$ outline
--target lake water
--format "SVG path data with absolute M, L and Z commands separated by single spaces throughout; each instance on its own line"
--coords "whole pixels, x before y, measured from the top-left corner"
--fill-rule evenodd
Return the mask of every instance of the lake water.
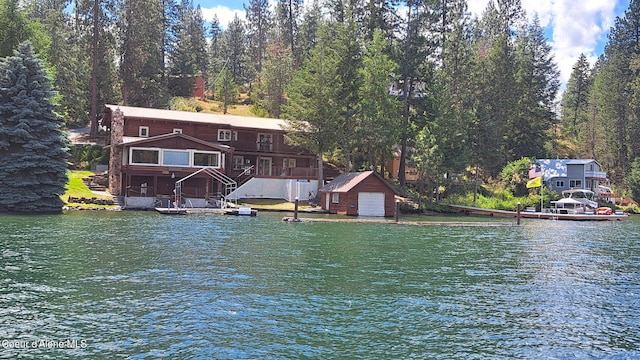
M 76 212 L 54 216 L 0 216 L 0 359 L 130 358 L 135 359 L 358 359 L 610 358 L 615 359 L 640 358 L 640 219 L 603 223 L 524 220 L 520 227 L 409 226 L 337 223 L 282 223 L 282 214 L 260 213 L 256 218 L 203 215 L 164 216 L 151 212 Z

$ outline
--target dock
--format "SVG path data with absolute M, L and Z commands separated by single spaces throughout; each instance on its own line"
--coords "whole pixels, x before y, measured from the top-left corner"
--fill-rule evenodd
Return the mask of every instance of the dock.
M 156 207 L 155 210 L 159 213 L 165 215 L 177 215 L 200 214 L 229 215 L 242 216 L 257 216 L 257 210 L 248 207 L 230 208 L 174 208 L 176 207 L 168 208 L 162 208 Z
M 538 212 L 520 211 L 519 218 L 536 219 L 563 220 L 582 221 L 620 221 L 628 218 L 627 214 L 620 212 L 616 212 L 610 215 L 599 215 L 594 213 L 576 214 L 567 214 L 547 212 Z M 491 216 L 496 216 L 518 218 L 518 212 L 514 211 L 489 209 L 458 205 L 447 205 L 450 207 L 461 212 L 469 214 L 473 213 Z

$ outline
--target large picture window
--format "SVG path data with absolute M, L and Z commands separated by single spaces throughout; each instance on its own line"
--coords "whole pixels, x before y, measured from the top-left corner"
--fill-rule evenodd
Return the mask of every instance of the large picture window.
M 188 151 L 172 150 L 163 150 L 163 165 L 170 166 L 190 166 L 189 158 L 190 159 Z
M 222 156 L 220 152 L 210 151 L 186 150 L 165 149 L 151 148 L 130 148 L 130 159 L 129 163 L 133 165 L 158 165 L 180 167 L 206 167 L 221 168 Z
M 196 167 L 216 167 L 216 168 L 220 167 L 220 153 L 216 152 L 194 152 L 194 158 L 193 165 Z
M 159 149 L 131 148 L 130 153 L 130 164 L 151 165 L 159 165 L 159 153 L 160 153 Z

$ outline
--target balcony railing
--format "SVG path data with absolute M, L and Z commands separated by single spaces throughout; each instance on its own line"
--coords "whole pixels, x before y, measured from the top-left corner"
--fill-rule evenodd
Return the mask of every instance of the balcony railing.
M 585 171 L 585 178 L 598 179 L 606 179 L 606 172 L 598 171 Z

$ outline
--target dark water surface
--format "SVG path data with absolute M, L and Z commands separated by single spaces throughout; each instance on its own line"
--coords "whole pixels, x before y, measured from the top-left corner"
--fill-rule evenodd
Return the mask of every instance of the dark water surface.
M 149 212 L 75 212 L 58 216 L 0 216 L 0 358 L 47 359 L 83 358 L 182 359 L 369 359 L 606 358 L 617 359 L 640 358 L 640 219 L 602 223 L 529 220 L 519 227 L 430 227 L 333 223 L 282 224 L 282 214 L 260 214 L 257 218 L 210 216 L 164 216 Z

